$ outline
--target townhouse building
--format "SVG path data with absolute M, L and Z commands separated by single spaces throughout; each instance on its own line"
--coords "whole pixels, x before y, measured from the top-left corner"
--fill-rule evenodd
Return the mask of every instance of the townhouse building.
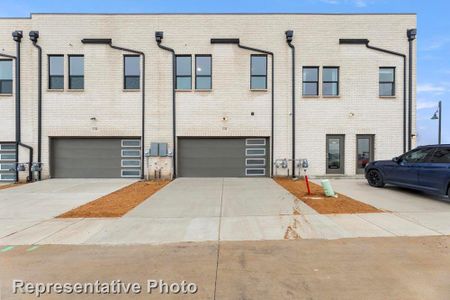
M 28 18 L 0 18 L 0 181 L 9 181 L 30 179 L 96 177 L 108 178 L 158 176 L 169 177 L 229 177 L 295 175 L 303 169 L 302 160 L 308 159 L 310 175 L 349 176 L 362 173 L 366 162 L 376 159 L 389 159 L 415 146 L 415 54 L 416 14 L 33 14 Z

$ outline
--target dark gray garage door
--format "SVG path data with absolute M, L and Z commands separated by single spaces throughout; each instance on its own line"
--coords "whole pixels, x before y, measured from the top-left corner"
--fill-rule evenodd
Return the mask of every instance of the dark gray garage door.
M 54 138 L 51 141 L 51 176 L 54 178 L 103 178 L 140 177 L 141 156 L 140 143 L 140 139 L 135 138 Z
M 178 160 L 179 176 L 184 177 L 233 177 L 256 176 L 268 176 L 269 172 L 269 147 L 268 139 L 264 137 L 262 138 L 178 138 Z

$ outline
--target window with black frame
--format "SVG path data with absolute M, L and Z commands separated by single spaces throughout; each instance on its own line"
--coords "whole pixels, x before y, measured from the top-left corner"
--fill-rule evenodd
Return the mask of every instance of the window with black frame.
M 395 68 L 393 67 L 380 67 L 379 70 L 379 94 L 381 97 L 390 96 L 395 96 Z
M 303 74 L 302 72 L 303 81 L 302 90 L 303 96 L 318 96 L 319 92 L 319 67 L 303 67 Z
M 80 90 L 84 89 L 84 56 L 82 55 L 69 55 L 69 89 L 75 89 Z
M 64 56 L 62 55 L 50 55 L 48 56 L 49 64 L 49 89 L 54 90 L 63 90 L 64 88 Z
M 195 72 L 196 77 L 195 82 L 195 88 L 199 90 L 208 90 L 212 88 L 212 59 L 211 55 L 196 55 L 195 60 L 196 58 L 195 65 Z
M 339 68 L 337 67 L 323 67 L 323 76 L 322 95 L 325 96 L 338 96 L 339 94 Z
M 12 65 L 12 61 L 13 60 L 10 59 L 6 60 L 0 60 L 0 94 L 12 94 L 13 90 L 13 82 L 12 75 L 13 77 Z
M 127 90 L 136 90 L 140 89 L 140 78 L 141 74 L 140 61 L 140 56 L 138 55 L 125 55 L 124 58 L 124 89 Z
M 180 55 L 176 56 L 176 89 L 181 90 L 190 90 L 192 87 L 192 60 L 191 55 Z
M 267 89 L 267 55 L 264 55 L 255 54 L 251 55 L 251 87 L 250 87 L 252 90 Z

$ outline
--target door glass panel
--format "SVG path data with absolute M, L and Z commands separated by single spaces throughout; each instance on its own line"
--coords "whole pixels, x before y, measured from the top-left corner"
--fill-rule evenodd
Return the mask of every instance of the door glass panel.
M 328 141 L 328 168 L 331 169 L 340 169 L 341 167 L 341 162 L 340 155 L 341 157 L 340 148 L 340 139 L 338 138 L 330 138 Z
M 364 169 L 366 165 L 370 162 L 371 155 L 371 151 L 370 138 L 358 138 L 357 141 L 357 168 L 362 169 Z
M 433 157 L 431 162 L 434 163 L 450 163 L 450 148 L 439 148 L 434 152 Z

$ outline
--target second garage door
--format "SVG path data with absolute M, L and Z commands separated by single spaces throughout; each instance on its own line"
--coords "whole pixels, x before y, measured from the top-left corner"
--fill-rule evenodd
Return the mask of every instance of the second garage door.
M 264 137 L 262 138 L 178 138 L 178 175 L 182 177 L 235 177 L 258 176 L 269 176 L 269 162 L 268 139 Z
M 130 138 L 53 138 L 51 141 L 51 176 L 54 178 L 109 178 L 132 177 L 136 178 L 140 177 L 141 158 L 140 139 Z

